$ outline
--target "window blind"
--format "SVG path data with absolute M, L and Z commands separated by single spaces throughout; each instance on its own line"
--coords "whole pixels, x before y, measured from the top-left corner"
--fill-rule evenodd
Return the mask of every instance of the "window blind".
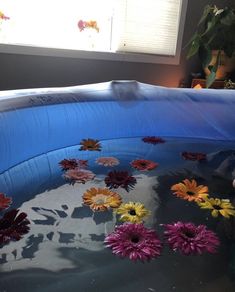
M 128 52 L 145 53 L 165 55 L 175 55 L 178 35 L 182 1 L 180 0 L 120 0 L 116 6 L 114 18 L 114 30 L 116 34 L 115 37 L 116 37 L 114 45 L 117 51 Z

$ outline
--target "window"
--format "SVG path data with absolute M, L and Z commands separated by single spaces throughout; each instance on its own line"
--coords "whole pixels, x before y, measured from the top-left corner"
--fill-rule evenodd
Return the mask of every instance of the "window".
M 182 39 L 182 33 L 186 9 L 187 0 L 64 0 L 6 0 L 0 2 L 0 51 L 10 53 L 61 55 L 97 58 L 103 59 L 126 60 L 131 61 L 154 62 L 168 58 L 170 63 L 177 63 Z

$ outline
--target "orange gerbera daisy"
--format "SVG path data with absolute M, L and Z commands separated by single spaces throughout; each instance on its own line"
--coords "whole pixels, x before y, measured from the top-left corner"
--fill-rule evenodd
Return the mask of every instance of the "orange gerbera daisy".
M 90 139 L 88 138 L 89 139 L 84 139 L 80 142 L 81 146 L 79 150 L 98 151 L 101 151 L 101 146 L 99 142 L 99 140 Z
M 122 200 L 119 194 L 110 190 L 106 188 L 89 188 L 83 195 L 83 203 L 86 205 L 90 206 L 90 208 L 94 211 L 104 211 L 109 209 L 110 208 L 117 208 L 121 205 L 122 201 Z
M 203 185 L 197 185 L 197 183 L 194 179 L 191 181 L 187 179 L 186 178 L 183 182 L 176 184 L 171 187 L 171 189 L 177 197 L 179 197 L 185 200 L 192 201 L 201 201 L 209 195 L 208 192 L 208 187 Z

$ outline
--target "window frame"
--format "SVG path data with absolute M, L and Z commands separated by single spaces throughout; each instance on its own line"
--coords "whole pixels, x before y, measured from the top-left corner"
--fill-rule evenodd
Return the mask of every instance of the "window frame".
M 10 44 L 4 44 L 0 43 L 0 53 L 9 54 L 41 56 L 60 57 L 66 58 L 85 59 L 93 59 L 111 61 L 116 61 L 144 63 L 161 64 L 175 65 L 179 65 L 180 61 L 180 57 L 182 45 L 183 35 L 187 9 L 188 4 L 188 0 L 182 0 L 181 14 L 179 24 L 179 29 L 177 42 L 176 47 L 176 53 L 174 56 L 162 55 L 147 54 L 141 53 L 117 52 L 86 51 L 82 50 L 75 50 L 54 48 L 42 47 L 37 46 Z

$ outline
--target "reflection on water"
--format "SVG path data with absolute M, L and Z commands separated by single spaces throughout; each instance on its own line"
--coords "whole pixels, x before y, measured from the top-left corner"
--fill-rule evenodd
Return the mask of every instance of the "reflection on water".
M 19 286 L 18 291 L 91 291 L 178 291 L 182 292 L 195 291 L 234 291 L 235 247 L 235 219 L 216 219 L 211 217 L 210 213 L 189 202 L 175 197 L 170 190 L 171 186 L 187 178 L 196 180 L 198 184 L 207 185 L 212 196 L 234 200 L 235 191 L 231 183 L 235 175 L 235 144 L 192 140 L 178 140 L 166 139 L 166 143 L 155 145 L 146 144 L 139 138 L 102 142 L 102 152 L 79 151 L 79 145 L 46 154 L 23 163 L 0 175 L 0 190 L 13 198 L 13 206 L 27 213 L 31 224 L 30 232 L 19 241 L 3 246 L 0 251 L 0 268 L 1 272 L 0 291 L 10 292 L 15 290 L 12 280 Z M 127 170 L 136 178 L 137 182 L 133 189 L 128 192 L 122 188 L 115 189 L 125 202 L 142 202 L 151 213 L 143 224 L 156 230 L 161 240 L 163 232 L 161 224 L 179 221 L 203 224 L 217 233 L 221 240 L 221 246 L 217 255 L 184 256 L 170 250 L 164 245 L 161 257 L 148 263 L 133 263 L 129 260 L 116 257 L 103 244 L 105 236 L 114 230 L 115 225 L 120 223 L 113 211 L 94 212 L 87 206 L 83 205 L 82 194 L 91 187 L 100 188 L 106 187 L 104 180 L 109 170 Z M 76 158 L 88 160 L 88 169 L 96 174 L 95 179 L 84 184 L 79 183 L 71 184 L 64 177 L 58 162 L 65 158 Z M 142 158 L 157 162 L 160 166 L 150 171 L 139 171 L 131 167 L 130 162 Z M 193 161 L 182 159 L 182 151 L 201 152 L 207 153 L 207 161 Z M 96 163 L 96 159 L 103 156 L 114 156 L 121 162 L 113 167 L 105 167 Z

